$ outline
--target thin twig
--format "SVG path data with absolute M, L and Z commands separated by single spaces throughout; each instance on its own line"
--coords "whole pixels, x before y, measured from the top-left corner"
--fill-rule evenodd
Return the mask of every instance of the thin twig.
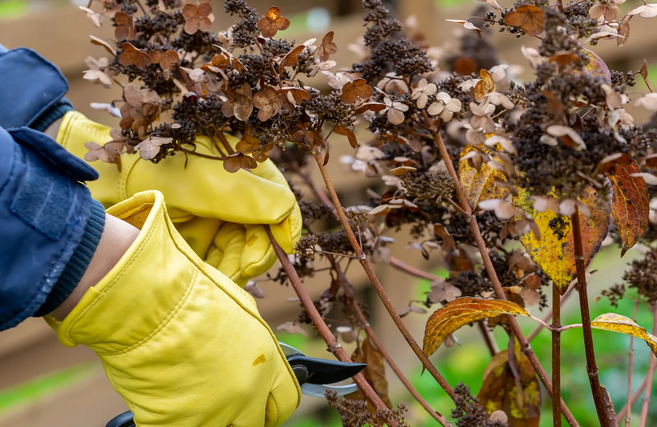
M 390 260 L 390 265 L 408 274 L 415 276 L 419 278 L 426 279 L 432 281 L 443 281 L 444 279 L 440 277 L 424 271 L 418 268 L 412 266 L 392 256 Z
M 482 335 L 487 346 L 491 354 L 491 356 L 495 356 L 500 351 L 496 343 L 492 334 L 484 320 L 481 320 L 477 322 Z
M 634 336 L 630 335 L 630 340 L 628 360 L 628 380 L 627 401 L 629 406 L 625 423 L 625 427 L 630 427 L 631 419 L 631 414 L 632 380 L 633 373 L 634 345 Z M 638 308 L 640 302 L 640 298 L 636 300 L 632 320 L 636 322 L 636 319 Z
M 630 401 L 624 405 L 617 415 L 617 420 L 622 420 L 628 410 L 628 404 L 629 402 L 629 407 L 633 406 L 640 396 L 646 385 L 648 380 L 648 375 L 646 374 L 640 385 L 637 389 L 632 396 Z
M 651 353 L 648 373 L 646 377 L 647 381 L 644 391 L 644 395 L 642 403 L 641 417 L 639 427 L 646 427 L 649 409 L 650 407 L 651 393 L 654 375 L 657 368 L 657 359 L 654 354 Z M 651 307 L 653 314 L 653 321 L 652 332 L 653 334 L 657 333 L 657 304 L 653 303 Z
M 351 296 L 350 300 L 353 310 L 357 316 L 362 327 L 366 332 L 367 336 L 371 339 L 385 360 L 400 380 L 411 394 L 431 416 L 445 427 L 449 427 L 449 423 L 444 416 L 433 409 L 422 397 L 412 385 L 394 361 L 390 355 L 381 343 L 371 327 L 356 300 Z M 351 294 L 349 283 L 344 272 L 331 256 L 327 257 L 337 273 L 346 295 Z
M 544 327 L 544 323 L 539 323 L 539 324 L 527 337 L 527 339 L 530 343 Z M 570 286 L 564 295 L 560 299 L 560 305 L 563 306 L 563 305 L 571 294 L 572 294 L 573 286 Z M 552 316 L 552 310 L 550 310 L 543 319 L 545 324 L 551 320 Z
M 554 283 L 552 286 L 553 290 L 552 337 L 552 373 L 553 395 L 553 399 L 557 401 L 561 400 L 561 384 L 560 380 L 561 354 L 561 334 L 558 329 L 561 325 L 561 297 L 557 287 Z M 561 410 L 560 405 L 553 404 L 553 425 L 556 427 L 561 427 L 562 425 Z
M 185 153 L 196 156 L 210 159 L 215 160 L 223 160 L 227 159 L 224 157 L 208 155 L 191 150 L 190 150 L 180 147 L 179 150 Z
M 287 275 L 289 280 L 298 296 L 301 303 L 308 314 L 315 328 L 326 343 L 329 351 L 333 353 L 338 360 L 345 362 L 351 362 L 351 360 L 346 352 L 325 323 L 309 295 L 306 291 L 300 279 L 288 257 L 275 240 L 270 228 L 265 227 L 273 247 Z M 354 381 L 359 387 L 369 402 L 376 408 L 386 411 L 387 407 L 365 379 L 363 375 L 359 373 L 353 377 Z M 388 424 L 398 426 L 394 420 L 388 419 Z
M 227 156 L 226 155 L 226 153 L 220 148 L 215 139 L 212 135 L 208 134 L 207 135 L 208 137 L 211 141 L 213 145 L 216 149 L 221 155 L 223 157 Z
M 340 222 L 361 265 L 373 286 L 377 294 L 394 322 L 415 354 L 419 358 L 423 365 L 431 374 L 452 399 L 456 398 L 455 391 L 438 371 L 422 350 L 401 320 L 374 271 L 371 264 L 358 242 L 351 228 L 324 164 L 324 160 L 318 152 L 315 152 L 314 156 L 328 190 L 330 198 L 338 215 Z
M 229 155 L 235 153 L 235 151 L 231 145 L 230 145 L 225 136 L 223 132 L 217 132 L 217 135 L 220 141 L 228 153 Z
M 493 285 L 497 298 L 503 300 L 507 300 L 489 254 L 478 224 L 476 217 L 472 215 L 472 211 L 459 180 L 448 152 L 438 130 L 434 132 L 434 141 L 444 161 L 448 171 L 453 181 L 455 190 L 464 211 L 469 214 L 469 224 L 474 236 L 477 247 L 481 255 L 484 266 Z M 538 360 L 530 344 L 525 337 L 515 317 L 511 315 L 508 315 L 509 324 L 513 332 L 519 340 L 522 351 L 527 355 L 539 378 L 550 395 L 552 397 L 552 383 L 543 367 Z M 561 407 L 563 415 L 571 427 L 580 426 L 577 422 L 563 400 L 561 400 Z
M 591 323 L 588 300 L 588 292 L 586 280 L 586 268 L 584 260 L 583 248 L 578 208 L 571 217 L 572 230 L 574 243 L 574 250 L 577 274 L 577 288 L 579 293 L 580 307 L 585 348 L 587 369 L 593 397 L 598 417 L 601 427 L 610 427 L 609 417 L 605 405 L 605 397 L 599 381 L 598 372 L 598 367 L 596 363 L 592 334 Z

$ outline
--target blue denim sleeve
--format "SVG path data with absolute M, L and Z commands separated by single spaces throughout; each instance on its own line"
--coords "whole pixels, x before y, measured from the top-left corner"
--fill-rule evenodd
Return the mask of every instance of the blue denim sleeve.
M 68 90 L 68 82 L 56 66 L 32 50 L 24 48 L 9 50 L 0 45 L 0 126 L 6 129 L 23 126 L 28 126 L 37 130 L 43 131 L 52 123 L 73 108 L 71 104 L 64 96 Z
M 7 130 L 0 126 L 0 235 L 2 239 L 0 246 L 0 331 L 13 327 L 27 318 L 45 310 L 45 314 L 58 306 L 74 289 L 92 257 L 103 229 L 104 213 L 99 203 L 93 200 L 83 181 L 97 179 L 97 173 L 82 161 L 69 154 L 52 139 L 40 132 L 24 127 Z

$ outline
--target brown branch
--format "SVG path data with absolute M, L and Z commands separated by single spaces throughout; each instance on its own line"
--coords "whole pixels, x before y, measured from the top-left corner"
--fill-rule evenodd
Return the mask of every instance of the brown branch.
M 372 266 L 357 240 L 342 207 L 324 164 L 324 161 L 319 153 L 315 151 L 314 156 L 328 190 L 330 198 L 335 208 L 341 224 L 361 265 L 389 314 L 411 348 L 423 365 L 431 374 L 452 399 L 456 399 L 456 395 L 453 389 L 435 367 L 422 350 L 403 323 L 373 270 Z
M 390 260 L 390 265 L 408 274 L 416 277 L 433 281 L 441 281 L 445 279 L 424 271 L 418 268 L 412 266 L 392 256 Z M 484 321 L 478 321 L 479 328 L 483 338 L 492 356 L 496 354 L 500 351 L 492 335 Z
M 180 147 L 179 150 L 187 154 L 188 154 L 204 158 L 215 160 L 220 160 L 222 161 L 226 159 L 225 157 L 216 156 L 208 155 L 191 150 L 190 150 Z
M 381 343 L 371 327 L 357 302 L 353 297 L 353 293 L 345 274 L 338 264 L 335 262 L 334 258 L 329 255 L 327 258 L 339 276 L 339 280 L 342 285 L 344 291 L 351 303 L 352 309 L 356 314 L 362 327 L 366 332 L 367 336 L 371 339 L 388 364 L 400 380 L 411 394 L 431 416 L 445 427 L 449 427 L 450 425 L 443 415 L 434 410 L 422 397 L 412 385 L 394 361 L 390 355 Z
M 324 321 L 304 287 L 294 267 L 285 253 L 275 240 L 270 228 L 265 227 L 273 247 L 301 303 L 308 314 L 315 328 L 326 343 L 330 352 L 339 360 L 343 362 L 351 362 L 351 360 L 346 352 L 330 330 Z M 353 379 L 368 400 L 375 408 L 387 411 L 387 407 L 365 379 L 363 375 L 359 373 Z M 392 419 L 387 419 L 390 425 L 398 426 Z
M 561 297 L 557 287 L 554 283 L 552 286 L 553 291 L 552 336 L 552 373 L 553 395 L 553 401 L 561 401 L 561 374 L 560 370 L 561 364 L 561 333 L 557 330 L 561 325 Z M 561 409 L 560 405 L 553 404 L 553 425 L 556 427 L 562 427 Z
M 229 155 L 235 153 L 235 151 L 229 143 L 226 138 L 223 132 L 219 131 L 221 132 L 217 132 L 217 135 L 220 141 L 228 153 Z
M 625 427 L 630 427 L 631 419 L 631 412 L 632 386 L 633 367 L 634 351 L 634 336 L 630 335 L 630 340 L 628 360 L 628 380 L 627 401 L 629 406 L 625 423 Z M 636 322 L 636 319 L 638 308 L 640 302 L 640 298 L 636 300 L 632 320 Z
M 484 266 L 493 285 L 497 298 L 503 300 L 507 300 L 501 284 L 494 268 L 484 240 L 478 225 L 476 217 L 472 215 L 472 211 L 466 197 L 444 143 L 438 131 L 434 132 L 434 141 L 441 155 L 444 160 L 448 171 L 453 181 L 455 190 L 463 209 L 469 216 L 469 224 L 474 236 L 476 244 L 481 255 Z M 551 397 L 553 388 L 551 380 L 549 379 L 545 370 L 538 360 L 528 341 L 525 337 L 515 317 L 508 314 L 509 325 L 519 341 L 523 352 L 527 355 L 539 378 Z M 566 405 L 561 399 L 561 408 L 563 415 L 571 427 L 579 426 L 579 425 Z
M 423 407 L 429 414 L 444 426 L 450 426 L 445 418 L 431 407 L 414 388 L 386 350 L 381 344 L 355 300 L 351 298 L 353 309 L 366 332 L 368 336 L 375 344 L 388 364 L 400 380 L 413 396 Z M 297 174 L 302 178 L 304 182 L 313 192 L 322 203 L 332 209 L 337 218 L 337 213 L 333 204 L 326 194 L 319 188 L 315 184 L 309 175 L 298 170 Z M 402 262 L 395 257 L 391 257 L 391 265 L 412 275 L 430 280 L 441 280 L 441 278 L 430 274 Z M 327 258 L 341 277 L 341 282 L 346 283 L 346 277 L 341 269 L 329 254 Z M 345 288 L 345 295 L 350 293 Z
M 488 348 L 491 354 L 491 356 L 495 356 L 500 351 L 496 343 L 492 334 L 484 320 L 481 320 L 477 322 L 481 333 Z
M 543 319 L 543 323 L 539 323 L 535 329 L 527 336 L 527 339 L 530 343 L 544 327 L 544 325 L 551 320 L 552 316 L 552 310 L 550 310 Z M 563 306 L 563 305 L 571 294 L 572 294 L 573 286 L 570 286 L 564 295 L 560 299 L 560 305 Z
M 445 280 L 440 277 L 424 271 L 418 268 L 412 266 L 396 258 L 392 257 L 391 256 L 390 265 L 408 274 L 424 279 L 432 281 L 440 281 Z
M 598 367 L 596 363 L 592 333 L 588 299 L 588 293 L 586 279 L 586 268 L 584 258 L 581 232 L 580 228 L 579 215 L 577 207 L 575 212 L 571 217 L 577 275 L 577 288 L 579 292 L 580 307 L 585 348 L 587 369 L 593 397 L 598 417 L 601 427 L 610 427 L 610 423 L 605 404 L 605 397 L 599 382 L 598 371 Z
M 651 392 L 655 371 L 657 368 L 657 359 L 654 354 L 651 354 L 648 373 L 646 377 L 647 381 L 644 391 L 640 422 L 640 427 L 644 427 L 646 426 L 651 397 Z M 653 334 L 657 333 L 657 304 L 654 303 L 650 305 L 653 312 L 653 323 L 652 332 Z

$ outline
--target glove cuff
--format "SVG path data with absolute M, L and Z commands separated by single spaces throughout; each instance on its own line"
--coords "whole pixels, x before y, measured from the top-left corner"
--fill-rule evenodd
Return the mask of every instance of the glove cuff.
M 33 317 L 41 317 L 51 312 L 61 305 L 77 286 L 88 267 L 99 243 L 104 228 L 105 218 L 105 212 L 102 205 L 98 202 L 94 200 L 91 209 L 90 216 L 85 227 L 83 236 L 81 240 L 52 289 L 46 300 L 37 311 Z

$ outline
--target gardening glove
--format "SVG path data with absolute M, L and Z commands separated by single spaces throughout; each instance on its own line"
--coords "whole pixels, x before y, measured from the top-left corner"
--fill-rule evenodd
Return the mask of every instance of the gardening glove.
M 139 192 L 156 189 L 163 193 L 170 211 L 171 219 L 183 237 L 200 257 L 243 287 L 249 279 L 267 271 L 277 259 L 264 225 L 269 225 L 276 240 L 286 253 L 292 253 L 301 232 L 302 224 L 299 206 L 283 175 L 269 159 L 250 172 L 243 169 L 234 174 L 225 171 L 221 162 L 193 155 L 187 156 L 179 155 L 168 157 L 157 164 L 142 159 L 137 155 L 123 154 L 121 160 L 122 170 L 118 171 L 116 165 L 97 161 L 90 164 L 100 173 L 100 179 L 89 184 L 92 196 L 107 207 L 126 199 Z M 112 140 L 108 127 L 91 121 L 79 112 L 71 111 L 65 114 L 56 139 L 68 151 L 81 158 L 87 153 L 86 143 L 91 141 L 101 145 Z M 200 135 L 195 142 L 198 154 L 213 154 L 210 141 Z M 238 140 L 226 134 L 231 145 L 235 146 Z
M 60 341 L 70 347 L 83 344 L 93 349 L 101 359 L 106 373 L 116 391 L 120 393 L 134 416 L 137 426 L 214 427 L 252 427 L 280 425 L 298 406 L 301 394 L 298 383 L 273 333 L 258 313 L 254 299 L 224 275 L 201 260 L 179 234 L 167 214 L 163 196 L 158 190 L 139 193 L 106 211 L 142 230 L 136 240 L 113 269 L 97 284 L 88 290 L 70 314 L 61 323 L 48 316 L 47 321 L 56 330 Z

